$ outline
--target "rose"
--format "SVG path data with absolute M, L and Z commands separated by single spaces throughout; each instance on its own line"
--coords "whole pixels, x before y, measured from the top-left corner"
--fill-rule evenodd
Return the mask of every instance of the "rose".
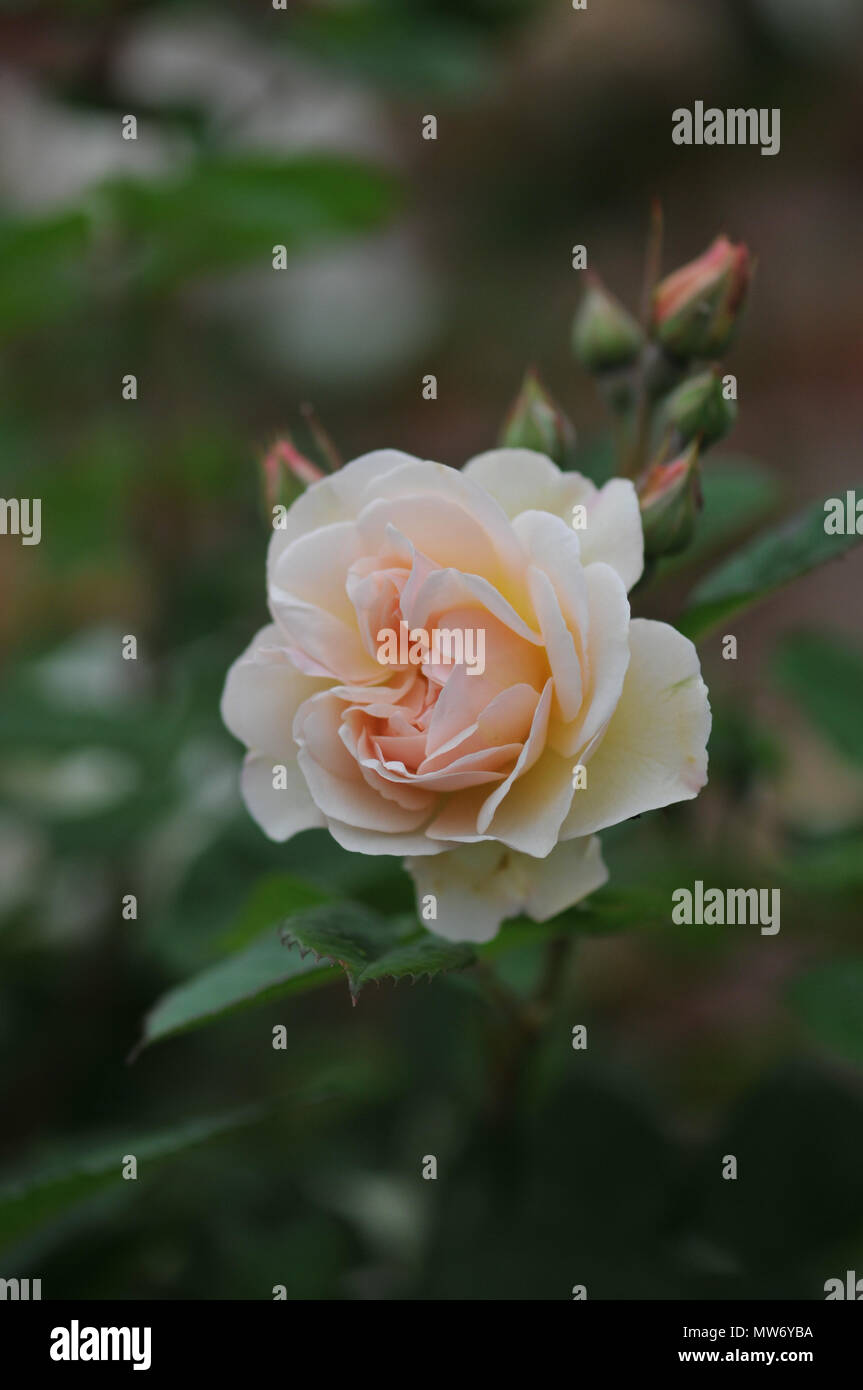
M 632 483 L 616 478 L 601 488 L 529 450 L 501 449 L 476 457 L 461 472 L 390 450 L 370 453 L 307 489 L 275 528 L 268 555 L 268 596 L 272 619 L 229 671 L 221 706 L 226 725 L 249 749 L 242 776 L 242 793 L 253 816 L 272 839 L 283 840 L 308 827 L 323 826 L 349 851 L 404 855 L 421 903 L 434 894 L 438 913 L 427 925 L 450 939 L 487 940 L 504 918 L 522 910 L 543 921 L 598 888 L 607 878 L 595 832 L 642 812 L 695 796 L 705 782 L 709 705 L 693 644 L 665 623 L 630 618 L 627 592 L 643 571 L 643 542 L 638 500 Z M 468 676 L 465 666 L 382 666 L 376 658 L 378 632 L 405 621 L 413 628 L 485 628 L 485 670 Z M 572 774 L 578 764 L 586 770 L 587 786 Z

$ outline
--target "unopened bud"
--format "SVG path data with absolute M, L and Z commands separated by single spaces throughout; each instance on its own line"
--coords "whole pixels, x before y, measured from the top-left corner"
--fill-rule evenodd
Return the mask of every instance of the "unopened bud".
M 531 368 L 525 375 L 522 386 L 505 420 L 499 439 L 501 446 L 530 449 L 544 454 L 563 468 L 572 463 L 575 447 L 575 431 L 571 423 L 544 387 L 535 371 Z
M 677 553 L 686 548 L 693 536 L 697 513 L 701 506 L 698 456 L 699 450 L 696 442 L 684 454 L 671 462 L 656 464 L 648 472 L 639 493 L 646 557 L 652 559 Z
M 665 348 L 679 358 L 717 358 L 728 346 L 742 311 L 752 270 L 751 257 L 745 245 L 735 245 L 724 235 L 717 238 L 704 254 L 666 277 L 655 289 L 653 299 L 652 332 Z
M 631 365 L 635 362 L 643 345 L 644 335 L 636 320 L 602 284 L 596 276 L 592 276 L 574 321 L 572 333 L 573 350 L 578 361 L 590 372 L 602 372 Z
M 304 487 L 323 478 L 325 473 L 296 449 L 288 436 L 275 442 L 261 462 L 264 505 L 269 515 L 275 505 L 288 504 L 297 496 L 296 482 Z
M 725 398 L 720 375 L 715 371 L 708 371 L 683 382 L 667 399 L 665 407 L 666 420 L 675 429 L 683 445 L 699 438 L 703 449 L 723 438 L 732 429 L 737 417 L 737 402 Z

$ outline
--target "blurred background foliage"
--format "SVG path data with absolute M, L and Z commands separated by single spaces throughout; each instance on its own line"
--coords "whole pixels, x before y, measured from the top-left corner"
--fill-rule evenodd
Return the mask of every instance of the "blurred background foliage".
M 43 498 L 42 545 L 0 537 L 0 1082 L 0 1275 L 41 1277 L 47 1297 L 269 1298 L 283 1284 L 289 1298 L 566 1298 L 577 1282 L 594 1298 L 821 1297 L 824 1280 L 863 1263 L 863 954 L 859 926 L 863 862 L 861 554 L 851 554 L 732 622 L 740 658 L 722 661 L 720 631 L 700 645 L 715 714 L 709 787 L 698 800 L 604 834 L 612 885 L 590 915 L 545 1035 L 521 1060 L 521 1085 L 499 1088 L 488 1049 L 502 1028 L 473 971 L 364 990 L 355 1008 L 339 972 L 300 968 L 271 934 L 275 918 L 346 898 L 397 923 L 412 908 L 408 880 L 386 860 L 350 858 L 318 831 L 274 847 L 243 812 L 236 789 L 240 751 L 220 726 L 217 704 L 225 669 L 264 618 L 259 456 L 282 429 L 308 444 L 299 406 L 310 399 L 346 457 L 388 444 L 454 464 L 491 445 L 526 365 L 532 361 L 579 427 L 579 466 L 599 477 L 609 458 L 600 403 L 568 357 L 568 331 L 579 288 L 569 249 L 581 241 L 608 283 L 635 304 L 649 197 L 659 193 L 667 210 L 666 270 L 699 252 L 719 229 L 750 243 L 760 259 L 755 291 L 730 367 L 740 379 L 740 424 L 706 469 L 707 505 L 694 549 L 662 570 L 640 611 L 675 620 L 692 582 L 764 524 L 854 485 L 859 442 L 860 10 L 856 0 L 592 1 L 583 14 L 556 0 L 289 0 L 285 12 L 246 3 L 4 3 L 0 8 L 0 454 L 3 495 Z M 694 102 L 782 107 L 782 153 L 772 160 L 746 149 L 681 150 L 670 143 L 671 109 Z M 782 932 L 670 926 L 670 890 L 699 878 L 713 886 L 782 886 Z M 541 970 L 541 934 L 521 925 L 492 956 L 512 990 L 532 991 Z M 241 957 L 247 1009 L 220 972 L 227 952 Z M 271 989 L 274 949 L 293 960 L 290 977 Z M 122 1155 L 139 1157 L 138 1182 L 119 1180 Z M 119 659 L 125 633 L 138 635 L 138 662 Z M 155 1001 L 150 1044 L 128 1061 Z M 420 398 L 424 373 L 438 375 L 439 401 Z M 720 1180 L 725 1153 L 738 1156 L 739 1181 Z M 438 1182 L 420 1179 L 423 1155 L 438 1156 Z M 438 141 L 419 139 L 426 113 L 438 115 Z M 588 1025 L 588 1051 L 572 1051 L 574 1024 Z M 121 399 L 124 374 L 138 376 L 138 401 Z M 288 247 L 289 269 L 270 269 L 275 243 Z M 120 917 L 126 893 L 138 895 L 138 921 Z M 138 117 L 138 141 L 119 138 L 127 113 Z

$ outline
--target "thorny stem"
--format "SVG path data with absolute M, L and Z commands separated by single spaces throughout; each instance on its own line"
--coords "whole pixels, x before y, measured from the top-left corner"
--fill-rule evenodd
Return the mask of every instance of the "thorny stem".
M 635 426 L 633 445 L 623 469 L 624 476 L 637 478 L 644 468 L 650 436 L 651 413 L 647 379 L 647 348 L 640 355 L 637 376 Z M 641 318 L 645 333 L 649 330 L 653 292 L 659 277 L 661 262 L 663 235 L 663 220 L 661 204 L 655 197 L 651 204 L 651 211 L 642 295 Z

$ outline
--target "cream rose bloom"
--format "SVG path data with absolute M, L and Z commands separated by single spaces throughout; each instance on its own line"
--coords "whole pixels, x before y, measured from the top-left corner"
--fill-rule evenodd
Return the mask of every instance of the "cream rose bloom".
M 593 892 L 607 877 L 595 832 L 637 814 L 696 796 L 706 779 L 710 710 L 696 652 L 691 642 L 665 623 L 631 618 L 627 593 L 643 571 L 643 535 L 633 484 L 617 478 L 600 488 L 527 449 L 498 449 L 472 459 L 461 472 L 390 449 L 369 453 L 308 488 L 273 533 L 266 567 L 271 620 L 228 672 L 222 703 L 224 723 L 248 748 L 241 786 L 248 809 L 269 837 L 280 842 L 309 827 L 324 826 L 349 851 L 404 856 L 420 899 L 435 894 L 438 914 L 427 926 L 449 939 L 484 941 L 493 937 L 503 919 L 522 911 L 541 922 Z M 485 671 L 469 674 L 465 665 L 381 665 L 377 659 L 381 629 L 397 630 L 402 619 L 413 629 L 484 629 Z M 586 527 L 577 531 L 570 523 L 577 503 L 586 508 Z M 574 790 L 574 767 L 586 768 L 587 786 Z

